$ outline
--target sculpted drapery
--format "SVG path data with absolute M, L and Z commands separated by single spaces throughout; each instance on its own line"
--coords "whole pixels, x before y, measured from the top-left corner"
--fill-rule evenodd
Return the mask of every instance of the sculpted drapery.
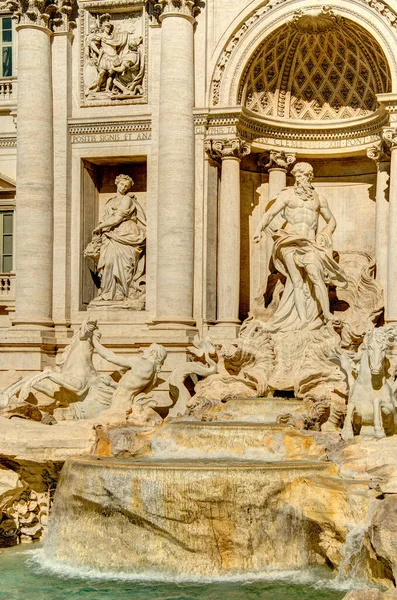
M 117 195 L 107 201 L 101 221 L 93 232 L 93 241 L 86 247 L 85 255 L 94 259 L 97 263 L 97 269 L 101 283 L 98 297 L 90 304 L 108 303 L 122 303 L 128 307 L 140 309 L 144 307 L 144 277 L 145 268 L 146 219 L 145 214 L 135 195 L 128 193 L 133 185 L 132 179 L 125 175 L 119 175 L 115 181 L 117 188 Z

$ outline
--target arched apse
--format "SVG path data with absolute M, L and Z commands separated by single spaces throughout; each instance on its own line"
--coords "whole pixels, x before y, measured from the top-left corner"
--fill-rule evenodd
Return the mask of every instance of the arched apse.
M 270 116 L 296 120 L 335 120 L 369 116 L 379 108 L 377 94 L 391 92 L 391 73 L 384 52 L 376 40 L 362 27 L 343 17 L 323 13 L 317 16 L 305 15 L 295 17 L 292 21 L 281 26 L 266 38 L 248 62 L 239 87 L 238 102 L 260 116 Z
M 268 37 L 283 25 L 303 16 L 318 16 L 325 8 L 315 0 L 271 0 L 264 2 L 258 2 L 255 9 L 251 3 L 245 14 L 243 10 L 221 38 L 214 53 L 211 81 L 209 83 L 209 106 L 218 107 L 235 106 L 239 104 L 239 95 L 241 91 L 241 82 L 253 58 Z M 391 81 L 391 91 L 397 91 L 397 63 L 394 51 L 397 40 L 397 12 L 390 8 L 383 12 L 372 6 L 365 0 L 343 0 L 340 2 L 328 3 L 326 11 L 338 17 L 342 17 L 350 22 L 353 28 L 357 25 L 381 48 L 389 70 Z

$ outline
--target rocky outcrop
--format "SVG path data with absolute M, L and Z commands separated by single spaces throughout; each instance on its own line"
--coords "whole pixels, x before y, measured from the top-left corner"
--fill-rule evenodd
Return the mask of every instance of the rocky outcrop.
M 380 504 L 373 517 L 367 532 L 368 539 L 380 560 L 390 568 L 395 584 L 397 581 L 397 495 L 387 495 Z

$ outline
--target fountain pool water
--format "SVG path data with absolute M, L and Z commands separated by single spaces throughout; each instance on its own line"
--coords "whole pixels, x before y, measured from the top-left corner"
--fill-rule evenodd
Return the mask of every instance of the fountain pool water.
M 151 580 L 141 575 L 140 579 L 120 573 L 112 576 L 91 572 L 86 573 L 64 569 L 57 570 L 57 564 L 47 563 L 42 548 L 19 547 L 0 550 L 0 600 L 11 600 L 45 600 L 131 600 L 213 600 L 217 598 L 228 600 L 341 600 L 346 592 L 340 589 L 332 589 L 332 582 L 327 579 L 321 571 L 281 572 L 270 572 L 252 577 L 248 575 L 243 579 L 229 577 L 224 579 L 188 581 L 178 580 Z

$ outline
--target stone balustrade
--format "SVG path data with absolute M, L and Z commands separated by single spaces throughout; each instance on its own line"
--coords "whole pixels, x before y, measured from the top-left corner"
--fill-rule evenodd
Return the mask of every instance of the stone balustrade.
M 6 301 L 7 303 L 15 300 L 15 273 L 1 274 L 0 272 L 0 304 Z
M 9 100 L 16 97 L 16 78 L 6 78 L 4 79 L 0 79 L 0 100 Z

